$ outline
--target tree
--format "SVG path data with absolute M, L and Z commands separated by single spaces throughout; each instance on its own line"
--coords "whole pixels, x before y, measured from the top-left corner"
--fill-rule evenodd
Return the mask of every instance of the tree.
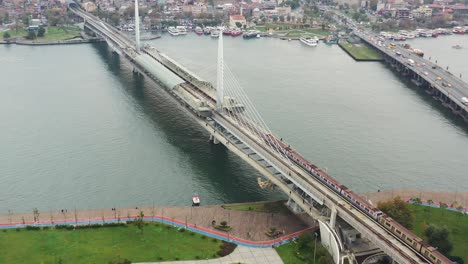
M 398 196 L 392 200 L 385 202 L 379 202 L 377 206 L 378 208 L 391 217 L 406 228 L 411 229 L 413 224 L 414 216 L 413 212 L 410 209 L 407 203 Z
M 27 36 L 26 37 L 27 39 L 32 40 L 36 39 L 36 33 L 33 31 L 29 31 Z
M 139 211 L 141 212 L 139 214 L 135 220 L 135 223 L 137 226 L 139 230 L 140 228 L 141 234 L 143 234 L 144 224 L 144 215 L 143 211 Z
M 37 35 L 37 37 L 44 37 L 46 31 L 45 31 L 44 27 L 39 27 Z
M 5 32 L 3 35 L 4 40 L 5 39 L 9 39 L 11 36 L 9 32 Z
M 445 255 L 448 256 L 453 248 L 453 244 L 452 243 L 449 239 L 449 232 L 446 226 L 443 226 L 443 227 L 431 224 L 432 225 L 429 225 L 425 231 L 425 234 L 428 240 L 428 243 L 432 246 L 437 248 L 439 252 L 440 252 Z
M 236 26 L 239 28 L 243 27 L 242 26 L 242 23 L 238 22 L 235 22 Z
M 33 211 L 34 222 L 39 221 L 39 210 L 36 208 L 34 208 Z

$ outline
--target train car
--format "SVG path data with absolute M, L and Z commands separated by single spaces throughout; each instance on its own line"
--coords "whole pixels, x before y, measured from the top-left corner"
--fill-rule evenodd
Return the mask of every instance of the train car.
M 383 226 L 390 232 L 399 238 L 405 243 L 428 259 L 431 263 L 438 264 L 456 264 L 450 260 L 442 254 L 435 248 L 429 245 L 420 238 L 404 227 L 396 221 L 389 216 L 383 214 L 379 219 L 379 223 Z

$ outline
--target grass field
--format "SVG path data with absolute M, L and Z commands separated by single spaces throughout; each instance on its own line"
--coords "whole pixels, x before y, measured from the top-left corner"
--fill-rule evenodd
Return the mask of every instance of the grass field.
M 382 57 L 374 50 L 370 48 L 363 44 L 340 43 L 340 46 L 346 50 L 357 60 L 382 60 Z
M 459 256 L 463 258 L 465 262 L 468 262 L 468 222 L 468 215 L 463 215 L 459 212 L 455 212 L 444 209 L 430 207 L 418 205 L 410 204 L 411 209 L 415 215 L 414 227 L 412 231 L 416 233 L 418 236 L 423 237 L 423 229 L 430 224 L 443 225 L 447 226 L 450 232 L 450 239 L 454 246 L 451 256 Z
M 69 39 L 80 35 L 80 33 L 81 29 L 77 27 L 52 27 L 52 26 L 47 28 L 44 37 L 37 38 L 33 41 L 38 42 L 40 42 L 57 41 Z M 12 38 L 13 37 L 26 37 L 28 33 L 28 32 L 23 29 L 18 29 L 18 31 L 14 30 L 12 30 L 8 31 Z M 0 39 L 3 39 L 3 34 L 6 32 L 2 32 L 1 34 L 0 32 Z
M 223 205 L 223 208 L 229 210 L 248 211 L 263 212 L 274 213 L 287 214 L 291 212 L 285 206 L 283 201 L 278 201 L 276 202 L 254 203 L 249 204 L 229 205 Z
M 314 242 L 309 242 L 308 247 L 298 250 L 298 247 L 295 241 L 282 245 L 279 247 L 275 248 L 277 252 L 280 256 L 284 264 L 312 264 L 319 263 L 319 259 L 322 258 L 328 259 L 329 255 L 326 249 L 321 245 L 320 240 L 318 240 L 316 246 L 316 256 L 315 263 L 313 258 L 314 250 Z M 322 259 L 322 263 L 327 263 L 329 262 Z M 325 254 L 328 257 L 324 257 Z
M 149 223 L 144 226 L 143 235 L 133 223 L 127 226 L 111 227 L 104 227 L 93 229 L 63 230 L 41 230 L 37 231 L 22 229 L 17 230 L 13 229 L 0 231 L 0 263 L 57 263 L 61 259 L 63 263 L 107 263 L 121 259 L 128 259 L 135 262 L 166 261 L 215 258 L 220 247 L 221 241 L 187 231 L 181 232 L 175 228 L 161 224 Z

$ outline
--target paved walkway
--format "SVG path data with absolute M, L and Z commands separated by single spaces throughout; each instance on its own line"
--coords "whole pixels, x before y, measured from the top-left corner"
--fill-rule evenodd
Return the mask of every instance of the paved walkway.
M 204 260 L 181 261 L 167 262 L 152 262 L 138 263 L 141 264 L 151 264 L 155 263 L 174 264 L 230 264 L 234 263 L 251 264 L 282 264 L 283 262 L 278 254 L 275 249 L 271 248 L 251 248 L 242 246 L 238 246 L 230 255 L 220 258 L 216 259 Z
M 395 190 L 388 190 L 377 192 L 370 193 L 366 193 L 362 194 L 362 196 L 372 201 L 375 206 L 378 202 L 390 200 L 397 196 L 403 199 L 415 198 L 419 198 L 423 201 L 432 200 L 434 204 L 439 204 L 439 202 L 443 202 L 450 206 L 453 204 L 455 208 L 461 205 L 468 211 L 468 192 L 459 192 L 437 191 L 424 190 L 408 189 L 397 189 Z

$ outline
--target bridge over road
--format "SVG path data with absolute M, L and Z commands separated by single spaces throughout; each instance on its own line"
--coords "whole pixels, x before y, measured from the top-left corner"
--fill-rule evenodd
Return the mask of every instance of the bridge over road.
M 325 172 L 309 162 L 278 136 L 274 136 L 240 86 L 233 78 L 223 61 L 222 34 L 220 34 L 218 52 L 218 79 L 216 87 L 205 82 L 156 49 L 148 47 L 140 48 L 138 22 L 136 20 L 137 34 L 136 42 L 131 40 L 114 28 L 96 17 L 74 7 L 72 11 L 84 18 L 86 27 L 105 39 L 108 44 L 140 73 L 159 83 L 194 119 L 198 124 L 207 130 L 213 143 L 222 144 L 263 174 L 265 178 L 289 197 L 288 205 L 297 211 L 303 211 L 324 224 L 331 230 L 329 238 L 334 240 L 337 248 L 332 254 L 336 263 L 341 263 L 341 255 L 346 252 L 335 228 L 336 218 L 339 217 L 350 224 L 365 237 L 379 247 L 397 263 L 452 263 L 433 248 L 427 245 L 422 244 L 420 239 L 394 221 L 384 215 L 365 200 L 332 178 Z M 135 15 L 138 19 L 138 6 L 136 2 Z M 321 211 L 324 207 L 328 208 L 326 216 Z M 227 86 L 223 86 L 225 78 Z

